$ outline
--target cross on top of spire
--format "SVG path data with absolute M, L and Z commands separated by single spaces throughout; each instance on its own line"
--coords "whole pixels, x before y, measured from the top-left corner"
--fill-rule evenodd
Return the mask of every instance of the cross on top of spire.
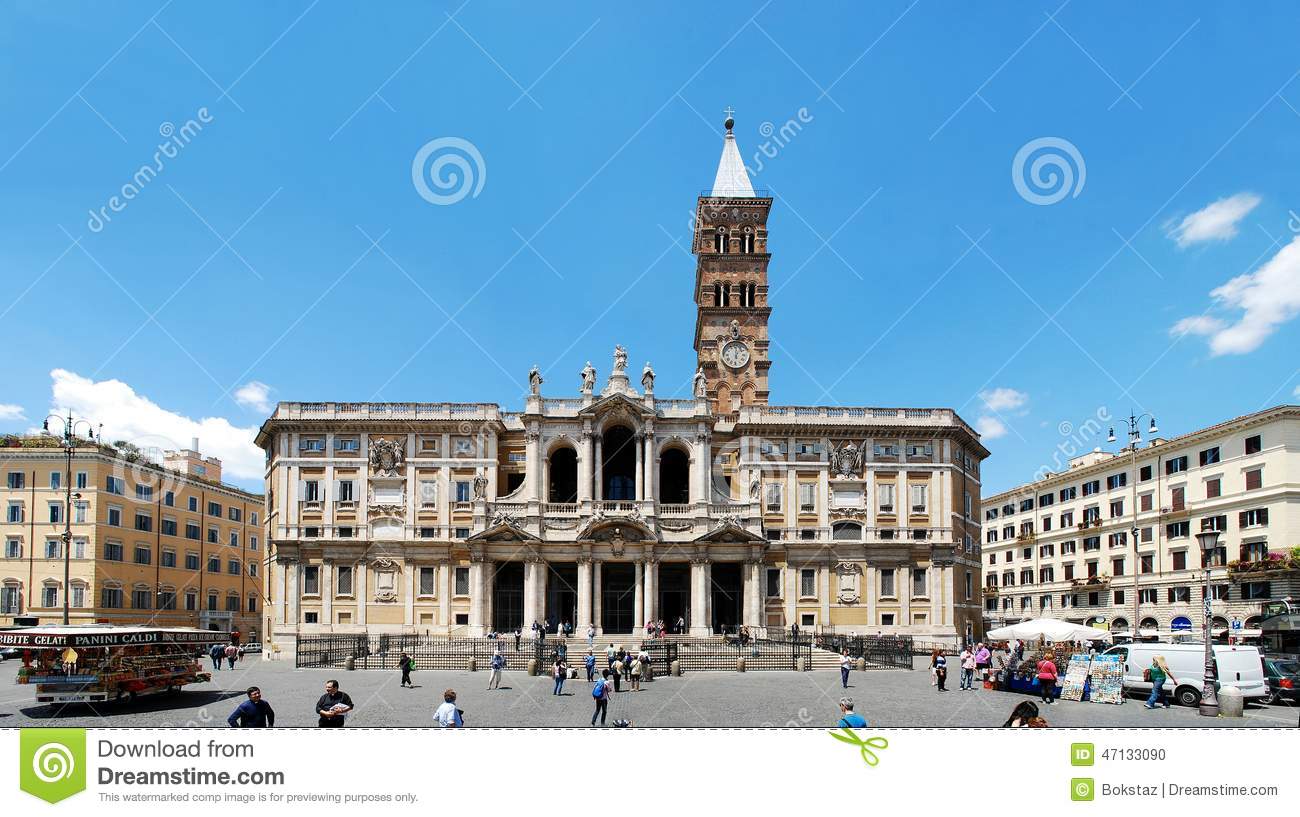
M 733 118 L 734 113 L 734 109 L 730 106 L 723 110 L 727 118 Z

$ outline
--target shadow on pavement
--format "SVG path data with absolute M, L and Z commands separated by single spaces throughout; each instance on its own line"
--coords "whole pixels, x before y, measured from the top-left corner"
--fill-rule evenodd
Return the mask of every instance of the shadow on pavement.
M 41 704 L 20 708 L 21 713 L 34 720 L 53 720 L 84 717 L 88 715 L 121 715 L 134 713 L 163 712 L 177 710 L 188 710 L 217 703 L 232 698 L 242 698 L 247 694 L 242 690 L 212 690 L 141 695 L 133 701 L 126 698 L 95 704 Z

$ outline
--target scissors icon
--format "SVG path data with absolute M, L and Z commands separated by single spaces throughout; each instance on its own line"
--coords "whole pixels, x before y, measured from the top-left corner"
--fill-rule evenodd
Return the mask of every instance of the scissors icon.
M 874 767 L 879 763 L 879 758 L 871 749 L 883 750 L 888 748 L 888 742 L 886 738 L 879 736 L 874 736 L 866 739 L 860 738 L 850 727 L 842 727 L 842 733 L 836 732 L 830 732 L 832 737 L 842 742 L 859 747 L 862 758 L 867 765 Z

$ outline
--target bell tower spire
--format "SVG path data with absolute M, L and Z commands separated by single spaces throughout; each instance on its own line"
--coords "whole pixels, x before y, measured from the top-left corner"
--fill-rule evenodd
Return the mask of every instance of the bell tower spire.
M 704 371 L 708 396 L 716 415 L 733 414 L 741 405 L 768 404 L 768 321 L 771 310 L 767 303 L 768 284 L 767 219 L 773 199 L 754 190 L 735 138 L 733 110 L 727 107 L 722 152 L 711 191 L 698 197 L 693 252 L 698 257 L 695 290 L 697 314 L 694 345 L 699 368 Z

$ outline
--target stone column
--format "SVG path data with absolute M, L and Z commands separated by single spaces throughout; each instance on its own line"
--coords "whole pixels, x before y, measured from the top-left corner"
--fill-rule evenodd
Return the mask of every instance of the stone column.
M 754 602 L 757 592 L 757 588 L 754 578 L 753 565 L 752 561 L 745 561 L 742 567 L 742 618 L 740 624 L 745 625 L 758 623 L 753 621 Z
M 644 434 L 638 434 L 634 445 L 635 451 L 635 462 L 634 477 L 635 485 L 634 496 L 637 501 L 645 500 L 648 496 L 646 483 L 644 477 Z
M 713 593 L 712 572 L 712 561 L 706 561 L 703 567 L 704 602 L 705 606 L 704 624 L 706 634 L 712 634 Z
M 603 634 L 602 617 L 602 564 L 600 560 L 593 560 L 593 609 L 592 622 L 596 629 L 598 635 Z
M 481 572 L 481 590 L 477 602 L 482 608 L 481 616 L 485 632 L 492 630 L 493 614 L 492 591 L 496 569 L 496 563 L 485 559 Z
M 577 620 L 573 623 L 575 632 L 584 635 L 588 625 L 592 623 L 592 578 L 591 573 L 592 563 L 590 557 L 580 557 L 577 564 L 578 600 Z
M 332 560 L 323 559 L 320 568 L 321 623 L 327 625 L 333 625 L 332 602 L 335 594 L 334 571 Z M 354 596 L 356 588 L 354 582 Z
M 594 448 L 593 471 L 594 475 L 592 488 L 593 492 L 593 498 L 597 501 L 603 500 L 603 465 L 602 440 L 597 432 L 594 441 Z
M 403 563 L 403 571 L 405 579 L 403 624 L 411 628 L 415 625 L 414 612 L 414 602 L 416 591 L 416 577 L 419 567 L 408 560 Z
M 540 502 L 544 494 L 542 489 L 540 451 L 540 432 L 533 430 L 528 430 L 526 437 L 526 478 L 530 486 L 528 493 L 531 498 Z
M 439 574 L 438 578 L 439 594 L 439 621 L 449 634 L 452 623 L 451 608 L 451 599 L 453 592 L 454 573 L 450 561 L 444 561 L 438 565 Z
M 943 584 L 941 592 L 943 593 L 944 601 L 944 622 L 947 626 L 955 624 L 954 611 L 954 598 L 955 594 L 954 579 L 954 569 L 951 563 L 943 567 Z
M 523 611 L 524 620 L 522 625 L 525 632 L 531 632 L 530 628 L 534 620 L 537 620 L 536 615 L 538 591 L 538 569 L 540 563 L 532 559 L 527 559 L 524 563 L 524 588 Z
M 873 628 L 878 626 L 879 622 L 878 613 L 879 571 L 876 567 L 868 565 L 865 570 L 863 580 L 866 586 L 866 601 L 868 626 Z
M 689 634 L 693 636 L 704 636 L 709 634 L 707 614 L 707 603 L 705 598 L 707 590 L 706 564 L 703 560 L 693 559 L 691 563 L 691 601 Z
M 911 626 L 912 567 L 901 567 L 898 571 L 899 576 L 897 581 L 901 581 L 902 585 L 896 588 L 900 604 L 899 624 Z
M 787 629 L 792 625 L 798 624 L 797 607 L 799 587 L 798 589 L 799 574 L 798 570 L 792 563 L 788 562 L 784 572 L 783 581 L 785 588 L 785 597 L 784 601 L 785 615 L 785 625 Z
M 485 631 L 482 615 L 481 594 L 481 588 L 484 564 L 481 558 L 471 557 L 469 582 L 471 596 L 469 610 L 469 625 L 472 636 L 477 637 L 482 636 Z
M 644 571 L 644 562 L 639 559 L 633 562 L 634 570 L 634 606 L 633 610 L 634 624 L 634 633 L 645 625 L 645 594 Z
M 652 430 L 647 429 L 644 441 L 643 467 L 644 473 L 643 481 L 645 486 L 643 495 L 643 499 L 650 500 L 657 500 L 654 477 L 655 471 L 654 436 Z
M 367 574 L 367 563 L 364 558 L 357 562 L 355 570 L 356 574 L 354 578 L 355 584 L 354 589 L 357 602 L 357 623 L 364 626 L 367 622 L 368 581 Z
M 592 434 L 589 429 L 584 429 L 581 434 L 580 447 L 579 476 L 578 492 L 577 496 L 579 503 L 589 502 L 593 496 L 592 487 L 593 473 L 594 475 L 593 465 L 595 457 L 595 447 Z
M 826 562 L 819 567 L 820 578 L 819 582 L 820 588 L 820 609 L 819 621 L 822 627 L 829 628 L 830 624 L 832 595 L 833 595 L 832 583 L 834 578 L 830 563 Z
M 765 564 L 760 560 L 755 560 L 752 564 L 753 579 L 755 590 L 753 601 L 754 605 L 751 615 L 754 620 L 751 624 L 751 627 L 767 628 L 766 607 Z
M 657 620 L 658 616 L 657 576 L 658 560 L 651 558 L 646 560 L 644 565 L 645 575 L 645 592 L 644 611 L 646 620 Z
M 301 571 L 301 564 L 296 561 L 281 564 L 286 577 L 286 587 L 282 609 L 283 624 L 296 626 L 300 620 L 299 608 L 300 604 L 299 583 L 299 575 Z M 199 603 L 203 604 L 203 599 L 199 599 Z

